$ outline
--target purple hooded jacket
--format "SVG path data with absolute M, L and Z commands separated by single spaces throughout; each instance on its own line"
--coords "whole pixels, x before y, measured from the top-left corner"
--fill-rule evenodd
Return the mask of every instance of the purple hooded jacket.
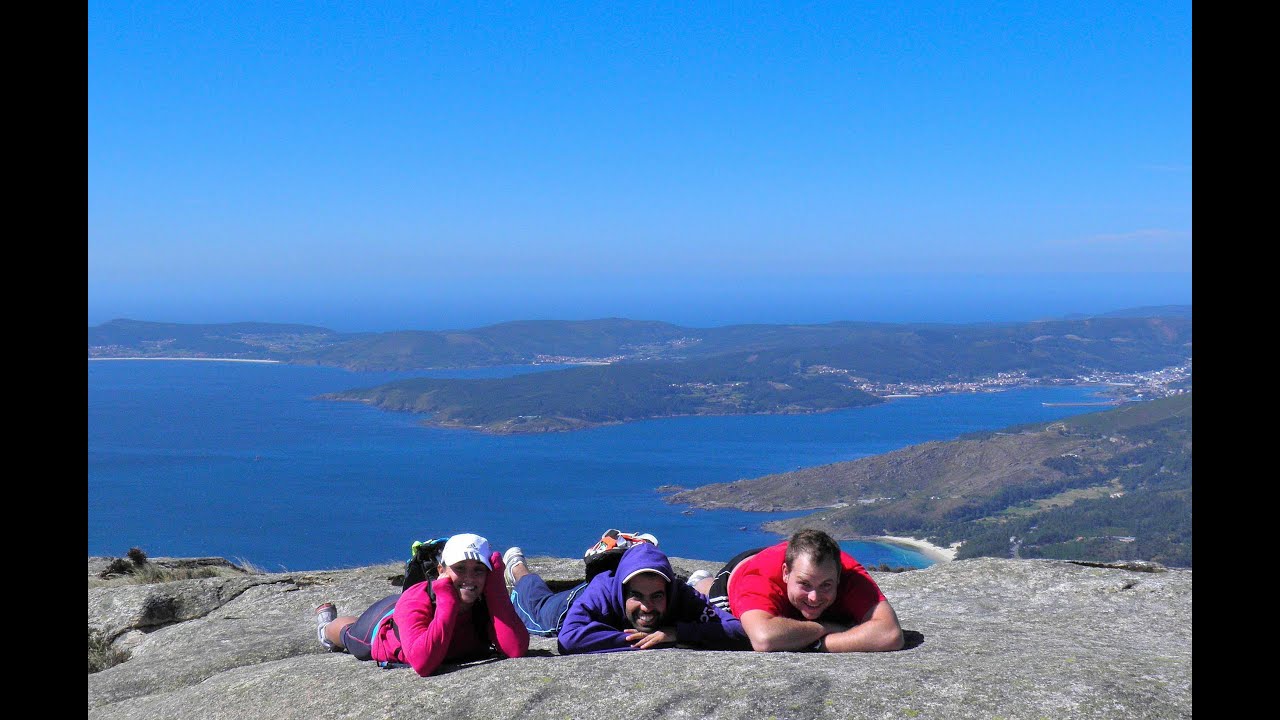
M 675 577 L 667 556 L 653 545 L 643 543 L 629 549 L 622 555 L 617 569 L 597 574 L 570 605 L 558 635 L 558 647 L 561 654 L 612 652 L 633 649 L 624 631 L 632 626 L 625 613 L 625 600 L 622 579 L 639 569 L 657 570 L 670 579 Z M 695 644 L 714 649 L 750 649 L 750 642 L 739 620 L 730 614 L 710 604 L 706 597 L 684 582 L 668 582 L 668 602 L 660 625 L 676 627 L 677 641 L 682 644 Z

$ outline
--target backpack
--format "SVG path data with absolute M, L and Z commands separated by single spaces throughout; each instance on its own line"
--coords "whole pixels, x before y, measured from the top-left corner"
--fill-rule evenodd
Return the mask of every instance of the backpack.
M 585 580 L 589 582 L 597 575 L 603 572 L 616 570 L 623 554 L 629 548 L 642 543 L 647 543 L 658 546 L 658 539 L 650 533 L 624 533 L 612 528 L 604 533 L 599 541 L 591 546 L 584 554 Z
M 446 536 L 425 542 L 419 541 L 414 541 L 411 546 L 411 556 L 405 565 L 404 577 L 401 585 L 402 591 L 420 582 L 428 581 L 428 593 L 434 603 L 435 598 L 434 591 L 430 583 L 437 579 L 439 574 L 438 568 L 440 563 L 443 549 L 450 537 Z

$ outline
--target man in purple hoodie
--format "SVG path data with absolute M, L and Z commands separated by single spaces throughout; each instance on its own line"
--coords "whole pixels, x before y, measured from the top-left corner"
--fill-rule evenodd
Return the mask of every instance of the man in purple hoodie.
M 519 548 L 511 548 L 503 557 L 514 585 L 510 599 L 529 632 L 546 637 L 557 636 L 560 654 L 590 653 L 648 649 L 683 644 L 697 645 L 713 649 L 750 649 L 750 642 L 737 617 L 709 603 L 706 597 L 684 582 L 677 582 L 667 556 L 650 543 L 642 542 L 624 551 L 616 569 L 605 571 L 569 590 L 553 593 L 542 578 L 530 571 Z

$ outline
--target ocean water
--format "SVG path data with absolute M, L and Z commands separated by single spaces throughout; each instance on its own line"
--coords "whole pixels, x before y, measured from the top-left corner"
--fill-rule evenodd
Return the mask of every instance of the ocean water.
M 488 537 L 497 549 L 519 544 L 530 555 L 577 556 L 607 528 L 653 532 L 669 555 L 724 560 L 741 550 L 781 539 L 759 528 L 767 520 L 804 514 L 695 510 L 662 502 L 655 488 L 665 484 L 693 487 L 856 458 L 974 431 L 1054 419 L 1102 408 L 1043 404 L 1094 400 L 1094 388 L 1062 387 L 901 399 L 876 406 L 815 415 L 668 418 L 552 435 L 498 436 L 421 426 L 421 416 L 385 412 L 360 404 L 315 400 L 318 394 L 416 376 L 496 377 L 535 370 L 514 367 L 428 373 L 354 373 L 336 369 L 253 363 L 158 361 L 89 361 L 88 366 L 88 555 L 118 555 L 137 545 L 153 556 L 220 556 L 247 561 L 268 570 L 326 569 L 405 560 L 411 540 L 472 530 Z M 930 564 L 920 554 L 882 543 L 847 542 L 842 545 L 864 564 L 919 567 Z

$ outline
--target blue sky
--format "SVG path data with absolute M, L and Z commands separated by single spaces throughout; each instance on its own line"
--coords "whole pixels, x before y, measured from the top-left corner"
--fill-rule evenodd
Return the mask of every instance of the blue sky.
M 1013 320 L 1191 301 L 1191 3 L 510 3 L 155 3 L 94 1 L 88 16 L 88 323 L 119 317 L 196 322 L 251 320 L 314 323 L 345 330 L 465 327 L 511 319 L 621 316 L 707 325 L 742 322 Z

